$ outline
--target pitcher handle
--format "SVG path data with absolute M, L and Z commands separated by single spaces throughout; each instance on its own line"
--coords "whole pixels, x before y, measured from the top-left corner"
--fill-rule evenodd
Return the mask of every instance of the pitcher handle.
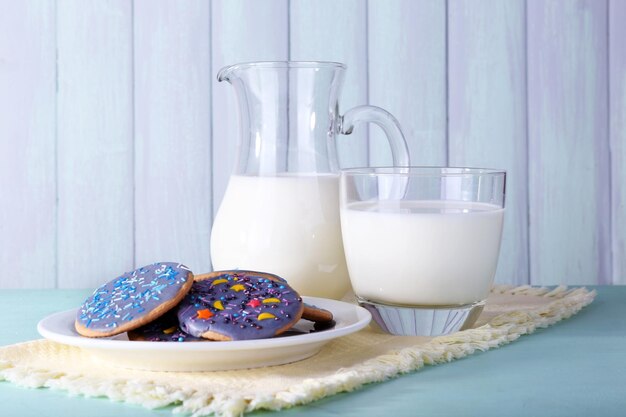
M 399 123 L 393 115 L 384 109 L 375 106 L 365 105 L 361 105 L 348 110 L 340 119 L 339 132 L 344 135 L 348 135 L 352 133 L 355 125 L 361 122 L 369 122 L 374 123 L 381 127 L 388 139 L 392 153 L 393 165 L 398 166 L 405 167 L 410 165 L 410 158 L 407 144 Z

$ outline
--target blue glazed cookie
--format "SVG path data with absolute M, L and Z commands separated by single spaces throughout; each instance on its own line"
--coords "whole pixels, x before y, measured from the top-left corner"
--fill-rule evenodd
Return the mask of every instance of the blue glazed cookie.
M 173 342 L 187 342 L 208 341 L 207 339 L 199 338 L 189 335 L 180 329 L 177 316 L 175 309 L 169 311 L 162 316 L 151 322 L 141 327 L 128 332 L 128 336 L 129 340 L 138 341 Z
M 190 291 L 180 304 L 178 311 L 178 319 L 181 329 L 192 336 L 221 341 L 270 338 L 287 330 L 301 318 L 303 309 L 303 303 L 300 295 L 281 278 L 274 275 L 260 272 L 234 270 L 236 271 L 219 271 L 197 277 Z
M 177 305 L 190 289 L 193 283 L 193 275 L 187 267 L 181 264 L 169 262 L 162 262 L 146 266 L 124 274 L 96 289 L 91 296 L 87 298 L 78 311 L 75 322 L 76 331 L 82 335 L 90 337 L 103 337 L 115 335 L 138 328 L 156 319 Z

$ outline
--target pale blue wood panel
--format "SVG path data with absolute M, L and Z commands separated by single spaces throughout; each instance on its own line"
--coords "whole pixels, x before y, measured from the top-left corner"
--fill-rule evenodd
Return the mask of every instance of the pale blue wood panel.
M 211 81 L 210 44 L 210 16 L 209 3 L 203 0 L 180 2 L 171 0 L 155 3 L 149 0 L 138 0 L 134 7 L 135 117 L 135 229 L 136 253 L 135 262 L 138 266 L 161 260 L 173 260 L 184 263 L 197 273 L 209 271 L 211 267 L 209 249 L 211 221 L 211 162 L 210 125 L 211 119 L 210 96 Z
M 11 274 L 1 274 L 0 279 L 0 288 L 54 288 L 56 276 L 56 189 L 55 166 L 55 84 L 56 80 L 55 61 L 56 30 L 54 1 L 24 2 L 1 0 L 0 6 L 0 126 L 0 262 L 11 269 Z
M 528 2 L 528 81 L 530 240 L 531 283 L 536 284 L 575 283 L 609 283 L 611 278 L 610 251 L 610 218 L 608 125 L 607 54 L 607 2 L 603 0 L 573 1 L 545 1 L 533 0 Z
M 125 1 L 65 0 L 57 4 L 58 99 L 58 237 L 59 287 L 93 287 L 133 267 L 133 170 L 132 3 Z
M 448 51 L 449 61 L 448 72 L 449 94 L 448 114 L 449 124 L 449 164 L 455 166 L 465 166 L 503 168 L 507 170 L 506 211 L 502 243 L 496 278 L 496 282 L 511 284 L 527 284 L 529 280 L 528 247 L 528 210 L 526 104 L 525 2 L 521 0 L 511 0 L 503 2 L 450 0 L 448 7 Z
M 612 222 L 613 284 L 626 284 L 626 0 L 610 0 L 609 42 L 610 48 L 609 54 L 610 88 L 610 123 L 612 182 Z
M 212 84 L 213 119 L 212 126 L 213 173 L 213 206 L 215 215 L 220 204 L 233 168 L 237 141 L 239 140 L 239 122 L 234 89 L 227 83 L 217 83 L 216 74 L 223 66 L 241 62 L 283 60 L 288 60 L 288 8 L 286 0 L 259 0 L 252 2 L 244 0 L 214 0 L 212 4 L 211 24 Z
M 370 0 L 368 4 L 369 76 L 369 103 L 389 110 L 399 121 L 408 142 L 412 165 L 446 165 L 446 6 L 445 1 L 419 0 Z M 375 126 L 370 131 L 370 165 L 390 165 L 392 161 L 389 146 L 384 134 Z
M 338 2 L 334 0 L 320 0 L 313 2 L 305 0 L 295 0 L 290 2 L 290 59 L 298 61 L 337 61 L 347 65 L 343 91 L 340 97 L 340 110 L 342 114 L 347 110 L 358 105 L 367 104 L 367 37 L 366 0 L 346 0 Z M 347 136 L 337 135 L 338 158 L 341 168 L 360 166 L 366 166 L 368 162 L 368 126 L 361 126 L 356 128 L 352 134 Z

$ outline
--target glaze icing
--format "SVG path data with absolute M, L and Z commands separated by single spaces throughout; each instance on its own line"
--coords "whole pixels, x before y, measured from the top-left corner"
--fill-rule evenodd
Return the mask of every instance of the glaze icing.
M 215 276 L 194 282 L 190 291 L 180 304 L 178 311 L 178 320 L 183 331 L 197 337 L 209 331 L 223 335 L 233 340 L 257 339 L 272 337 L 279 331 L 298 321 L 302 312 L 302 300 L 297 292 L 290 287 L 284 280 L 275 280 L 246 271 L 230 271 L 215 274 Z
M 93 332 L 109 333 L 122 326 L 134 321 L 139 321 L 165 302 L 179 296 L 181 289 L 191 276 L 191 272 L 185 265 L 169 262 L 163 262 L 146 266 L 124 274 L 113 280 L 97 288 L 85 301 L 77 312 L 76 323 Z
M 128 332 L 129 340 L 136 340 L 162 342 L 181 342 L 206 341 L 206 339 L 194 337 L 186 333 L 180 329 L 176 312 L 171 311 L 146 325 L 134 330 Z

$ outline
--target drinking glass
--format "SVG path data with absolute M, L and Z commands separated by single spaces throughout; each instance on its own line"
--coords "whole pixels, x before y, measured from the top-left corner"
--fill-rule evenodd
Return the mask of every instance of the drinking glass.
M 340 175 L 340 214 L 343 244 L 351 283 L 360 304 L 369 310 L 382 329 L 392 334 L 432 336 L 446 334 L 471 326 L 482 310 L 494 278 L 500 249 L 504 210 L 506 172 L 502 170 L 477 168 L 437 167 L 388 167 L 384 168 L 358 168 L 343 170 Z

